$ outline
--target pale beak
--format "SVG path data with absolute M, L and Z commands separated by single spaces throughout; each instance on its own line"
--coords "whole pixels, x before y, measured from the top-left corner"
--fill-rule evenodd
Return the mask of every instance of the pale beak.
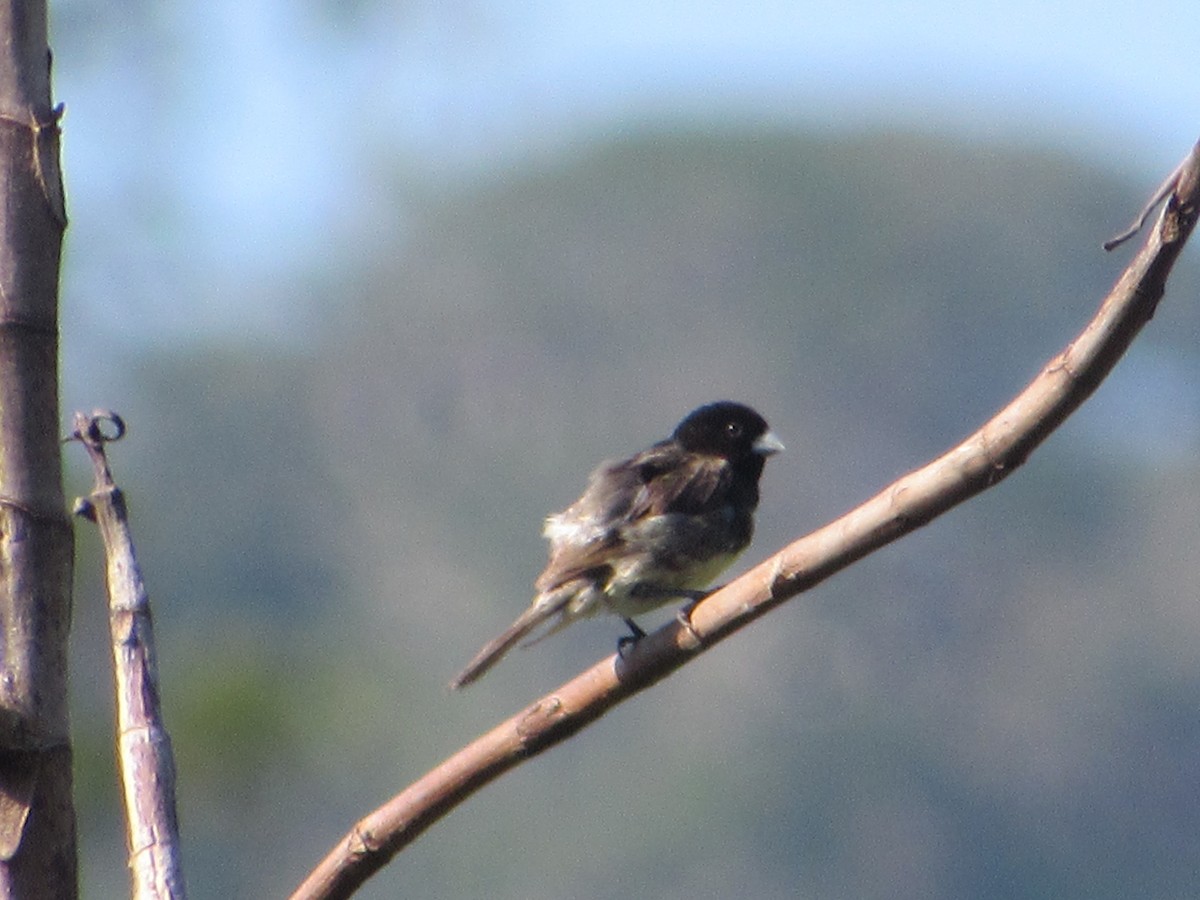
M 772 432 L 768 431 L 757 439 L 752 446 L 753 452 L 762 456 L 767 457 L 783 451 L 785 449 L 784 445 L 776 435 Z

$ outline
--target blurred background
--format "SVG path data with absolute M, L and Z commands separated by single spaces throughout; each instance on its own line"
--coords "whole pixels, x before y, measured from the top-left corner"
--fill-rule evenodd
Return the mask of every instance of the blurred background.
M 753 403 L 789 446 L 767 469 L 752 562 L 841 513 L 975 429 L 1080 329 L 1133 251 L 1101 252 L 1200 135 L 1192 2 L 915 3 L 347 2 L 56 3 L 51 6 L 56 98 L 66 103 L 64 158 L 71 218 L 63 277 L 64 410 L 114 407 L 131 425 L 112 462 L 128 494 L 156 617 L 165 710 L 177 754 L 186 871 L 193 898 L 268 897 L 288 893 L 352 823 L 471 738 L 614 648 L 619 623 L 597 619 L 507 660 L 477 687 L 453 696 L 444 687 L 463 663 L 525 606 L 545 558 L 540 518 L 574 500 L 593 464 L 661 439 L 692 406 L 723 397 Z M 1188 247 L 1155 320 L 1095 398 L 1005 483 L 777 611 L 563 746 L 498 781 L 430 831 L 362 891 L 371 898 L 1176 898 L 1195 896 L 1200 855 L 1200 573 L 1200 247 Z M 83 893 L 92 898 L 129 896 L 113 751 L 111 682 L 97 535 L 80 528 L 73 681 Z M 82 453 L 69 451 L 68 492 L 85 494 L 91 481 Z

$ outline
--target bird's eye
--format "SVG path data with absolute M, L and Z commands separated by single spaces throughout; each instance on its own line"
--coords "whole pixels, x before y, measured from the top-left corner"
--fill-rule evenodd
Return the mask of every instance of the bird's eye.
M 742 434 L 742 427 L 740 423 L 736 422 L 728 422 L 725 427 L 727 436 L 734 439 L 739 438 Z

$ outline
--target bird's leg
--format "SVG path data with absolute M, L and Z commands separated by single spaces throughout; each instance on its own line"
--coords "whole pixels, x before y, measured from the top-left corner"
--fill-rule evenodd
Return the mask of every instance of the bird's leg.
M 631 618 L 623 618 L 624 622 L 631 631 L 631 637 L 635 640 L 639 640 L 647 635 Z
M 720 588 L 703 590 L 691 589 L 671 589 L 661 588 L 651 585 L 638 585 L 634 590 L 634 594 L 644 597 L 656 598 L 663 597 L 683 597 L 686 601 L 676 614 L 677 621 L 698 643 L 700 639 L 690 621 L 691 612 L 699 602 Z M 631 631 L 630 635 L 622 636 L 618 641 L 618 654 L 623 657 L 630 648 L 647 635 L 631 618 L 623 617 L 623 621 Z
M 624 658 L 626 651 L 647 635 L 631 618 L 625 617 L 623 620 L 632 634 L 623 636 L 617 641 L 617 651 L 619 656 Z

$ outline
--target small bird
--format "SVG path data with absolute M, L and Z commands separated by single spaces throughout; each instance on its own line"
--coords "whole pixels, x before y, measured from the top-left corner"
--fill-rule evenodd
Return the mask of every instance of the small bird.
M 633 634 L 621 643 L 645 636 L 632 618 L 675 599 L 699 600 L 707 586 L 751 543 L 754 513 L 759 501 L 759 482 L 766 458 L 784 448 L 757 411 L 739 403 L 721 401 L 695 409 L 678 425 L 670 437 L 625 460 L 604 462 L 591 474 L 585 493 L 565 511 L 547 517 L 543 533 L 550 543 L 549 563 L 535 582 L 536 596 L 530 606 L 500 635 L 485 645 L 450 685 L 455 690 L 476 681 L 514 646 L 542 625 L 551 623 L 537 641 L 580 619 L 605 611 L 621 616 Z

